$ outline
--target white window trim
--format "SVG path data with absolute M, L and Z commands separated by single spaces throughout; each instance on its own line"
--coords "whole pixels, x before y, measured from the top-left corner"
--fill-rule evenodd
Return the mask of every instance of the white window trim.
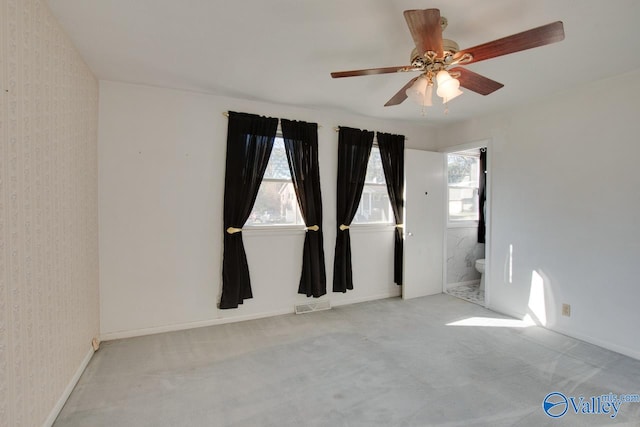
M 395 221 L 393 211 L 393 206 L 391 206 L 391 200 L 389 200 L 389 208 L 390 206 L 389 215 L 389 222 L 352 222 L 350 228 L 361 228 L 371 230 L 378 229 L 382 230 L 391 227 L 391 228 L 395 227 Z M 384 183 L 370 182 L 365 181 L 364 186 L 370 186 L 383 187 L 387 192 L 386 176 Z M 373 144 L 372 149 L 374 148 L 379 151 L 379 147 L 376 140 Z M 358 207 L 362 200 L 362 194 L 359 202 Z M 370 157 L 367 161 L 367 165 L 368 164 Z
M 304 222 L 300 224 L 246 224 L 243 227 L 243 232 L 246 231 L 254 235 L 271 235 L 276 234 L 280 235 L 289 234 L 298 234 L 306 231 L 306 226 L 303 219 L 298 201 L 297 196 L 295 201 L 299 215 Z M 282 178 L 263 178 L 260 185 L 264 182 L 277 182 L 285 184 L 293 184 L 293 178 L 286 179 Z M 284 142 L 284 138 L 279 128 L 275 138 L 280 139 Z
M 479 224 L 479 220 L 457 220 L 459 221 L 453 220 L 454 221 L 449 220 L 447 224 L 447 228 L 477 228 Z
M 247 236 L 270 236 L 279 235 L 277 236 L 286 235 L 300 235 L 306 233 L 306 226 L 303 224 L 296 225 L 284 224 L 273 224 L 269 225 L 245 225 L 242 230 Z
M 351 232 L 361 233 L 362 232 L 383 232 L 390 231 L 396 228 L 395 223 L 383 223 L 379 222 L 377 223 L 352 223 L 349 228 Z
M 460 220 L 451 219 L 449 208 L 449 190 L 452 186 L 445 182 L 446 194 L 446 228 L 476 228 L 479 224 L 479 219 L 473 220 L 464 219 Z M 480 158 L 479 153 L 477 156 L 472 154 L 460 154 L 467 150 L 471 150 L 482 147 L 472 146 L 469 143 L 457 146 L 461 149 L 454 151 L 443 151 L 444 154 L 445 170 L 448 176 L 448 154 L 455 154 L 469 157 Z M 479 187 L 465 186 L 459 188 L 475 189 L 479 190 Z

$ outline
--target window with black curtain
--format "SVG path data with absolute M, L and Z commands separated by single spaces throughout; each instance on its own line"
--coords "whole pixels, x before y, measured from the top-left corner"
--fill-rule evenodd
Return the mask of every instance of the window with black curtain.
M 338 157 L 337 198 L 337 233 L 335 249 L 333 287 L 333 292 L 344 292 L 353 289 L 351 253 L 349 227 L 357 211 L 361 198 L 365 180 L 367 166 L 373 142 L 374 132 L 344 127 L 339 127 Z
M 394 282 L 398 285 L 402 285 L 403 259 L 403 232 L 402 227 L 404 212 L 404 147 L 405 137 L 402 135 L 396 135 L 377 132 L 377 138 L 387 189 L 393 212 L 396 226 L 395 234 L 394 255 Z
M 479 183 L 479 187 L 478 191 L 479 195 L 479 212 L 478 235 L 477 243 L 485 243 L 486 239 L 485 209 L 486 197 L 487 162 L 487 151 L 485 147 L 480 150 Z
M 323 245 L 322 204 L 319 173 L 317 124 L 281 119 L 282 132 L 293 185 L 301 214 L 304 220 L 306 228 L 302 260 L 302 270 L 298 293 L 307 295 L 309 297 L 319 297 L 326 294 L 326 275 Z
M 248 264 L 242 238 L 242 229 L 252 210 L 273 146 L 278 124 L 278 118 L 268 118 L 245 113 L 229 112 L 224 197 L 224 238 L 222 275 L 223 279 L 222 293 L 219 308 L 224 309 L 236 308 L 246 299 L 252 298 L 252 294 Z

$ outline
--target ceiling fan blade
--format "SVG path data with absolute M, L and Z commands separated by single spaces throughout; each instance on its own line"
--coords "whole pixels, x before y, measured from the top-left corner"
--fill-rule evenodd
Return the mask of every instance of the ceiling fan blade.
M 456 67 L 448 71 L 451 73 L 457 73 L 461 74 L 457 78 L 459 81 L 461 86 L 467 89 L 482 95 L 486 95 L 490 94 L 504 86 L 503 84 L 461 67 Z
M 442 43 L 442 32 L 440 12 L 438 9 L 427 9 L 423 10 L 408 10 L 404 11 L 404 16 L 416 46 L 418 52 L 422 57 L 428 51 L 436 52 L 437 57 L 441 57 L 443 52 Z
M 392 73 L 404 71 L 411 71 L 418 70 L 411 66 L 398 66 L 396 67 L 389 67 L 366 69 L 345 71 L 333 72 L 331 74 L 332 78 L 337 78 L 359 76 L 372 75 Z
M 417 76 L 409 81 L 406 85 L 401 88 L 391 99 L 384 104 L 385 107 L 389 106 L 398 105 L 402 103 L 403 101 L 407 99 L 406 90 L 413 85 L 413 83 L 421 76 Z
M 558 42 L 563 40 L 565 36 L 562 21 L 558 21 L 546 25 L 489 42 L 458 52 L 454 57 L 454 60 L 459 58 L 466 53 L 472 54 L 473 58 L 464 64 L 468 64 L 505 55 Z

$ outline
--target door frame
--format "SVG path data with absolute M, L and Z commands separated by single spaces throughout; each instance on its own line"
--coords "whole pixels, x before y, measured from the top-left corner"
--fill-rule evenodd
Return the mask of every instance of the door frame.
M 493 176 L 492 169 L 493 151 L 491 138 L 487 138 L 447 147 L 441 148 L 439 151 L 445 154 L 479 148 L 483 147 L 487 147 L 487 177 L 485 189 L 486 193 L 485 210 L 485 234 L 486 238 L 485 247 L 485 294 L 484 307 L 488 308 L 490 305 L 490 281 L 490 273 L 492 264 L 491 249 L 492 240 L 491 235 L 492 226 L 491 221 L 492 215 L 492 182 Z M 445 178 L 443 183 L 445 196 L 444 211 L 444 219 L 443 228 L 444 232 L 443 245 L 443 285 L 442 292 L 445 293 L 447 286 L 447 246 L 448 224 L 448 209 L 447 156 L 444 156 L 444 164 Z

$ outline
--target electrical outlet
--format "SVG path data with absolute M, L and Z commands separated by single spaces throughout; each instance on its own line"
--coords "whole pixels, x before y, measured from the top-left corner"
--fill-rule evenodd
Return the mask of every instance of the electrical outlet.
M 571 308 L 570 304 L 562 304 L 562 315 L 565 316 L 570 317 L 571 315 Z

